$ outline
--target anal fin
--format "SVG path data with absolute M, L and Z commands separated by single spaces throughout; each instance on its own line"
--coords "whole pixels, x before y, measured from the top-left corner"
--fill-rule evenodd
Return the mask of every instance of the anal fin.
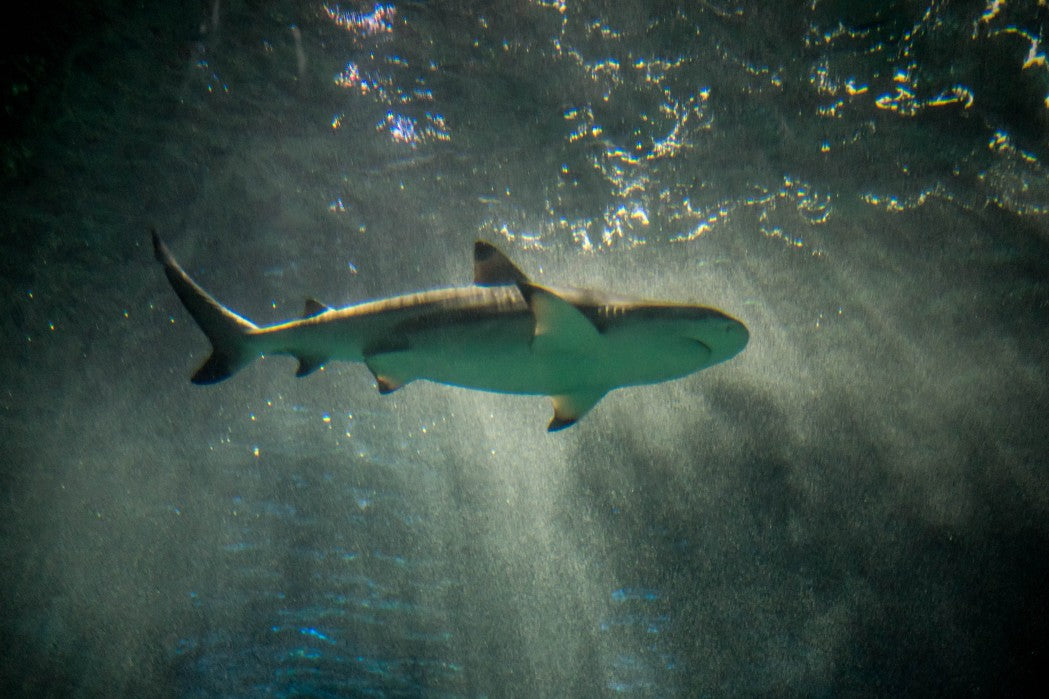
M 553 396 L 554 416 L 548 427 L 549 432 L 559 431 L 573 425 L 600 401 L 607 391 L 600 389 L 591 391 L 582 391 L 570 394 Z
M 300 378 L 308 375 L 323 367 L 328 361 L 327 357 L 298 356 L 299 364 L 295 375 Z
M 324 366 L 329 361 L 330 357 L 324 356 L 296 355 L 299 363 L 295 376 L 301 378 L 313 373 Z M 318 316 L 333 309 L 312 298 L 307 297 L 302 317 L 303 320 Z
M 386 395 L 395 391 L 412 380 L 412 377 L 403 378 L 392 375 L 384 366 L 399 354 L 407 354 L 407 352 L 398 352 L 383 352 L 365 357 L 365 363 L 375 379 L 380 395 Z

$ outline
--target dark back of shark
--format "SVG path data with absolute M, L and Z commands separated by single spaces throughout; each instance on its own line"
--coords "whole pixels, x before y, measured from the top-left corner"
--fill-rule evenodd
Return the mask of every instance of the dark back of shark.
M 551 396 L 555 414 L 547 429 L 553 432 L 573 425 L 609 391 L 625 386 L 657 383 L 683 377 L 733 357 L 745 348 L 750 334 L 742 323 L 719 310 L 697 305 L 636 300 L 595 291 L 547 288 L 533 283 L 500 251 L 484 240 L 474 243 L 474 286 L 433 290 L 376 300 L 334 309 L 309 299 L 302 318 L 268 326 L 258 326 L 218 302 L 186 274 L 154 231 L 153 240 L 156 256 L 181 301 L 212 344 L 212 354 L 191 378 L 195 384 L 212 384 L 226 379 L 262 355 L 285 354 L 299 359 L 297 376 L 306 376 L 331 361 L 364 362 L 372 373 L 381 393 L 389 393 L 416 379 L 493 392 Z

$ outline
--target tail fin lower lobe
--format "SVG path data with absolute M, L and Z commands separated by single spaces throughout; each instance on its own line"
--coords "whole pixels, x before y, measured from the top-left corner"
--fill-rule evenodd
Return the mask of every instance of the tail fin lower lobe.
M 177 295 L 211 343 L 214 350 L 208 360 L 196 371 L 191 380 L 196 384 L 213 384 L 228 378 L 259 356 L 258 352 L 252 350 L 251 334 L 258 330 L 258 326 L 222 305 L 191 279 L 179 265 L 156 232 L 152 230 L 152 238 L 156 259 L 163 264 L 165 273 Z

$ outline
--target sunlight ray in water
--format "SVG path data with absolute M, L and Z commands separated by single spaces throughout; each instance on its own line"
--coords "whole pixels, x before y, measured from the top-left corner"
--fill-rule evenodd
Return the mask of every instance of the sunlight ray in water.
M 4 64 L 0 205 L 4 213 L 0 373 L 0 536 L 3 552 L 0 694 L 44 696 L 834 696 L 1017 695 L 1044 682 L 1049 630 L 1049 478 L 1044 415 L 1049 414 L 1049 73 L 1049 2 L 837 2 L 531 0 L 272 3 L 26 3 L 17 51 Z M 714 339 L 666 334 L 679 307 L 623 302 L 625 296 L 721 307 L 747 324 L 748 349 L 734 362 L 656 386 L 613 389 L 578 426 L 549 435 L 596 398 L 582 377 L 599 375 L 602 342 L 627 328 L 624 367 L 651 373 L 666 356 L 709 357 Z M 327 310 L 434 288 L 397 308 L 441 308 L 449 314 L 399 316 L 359 347 L 364 366 L 330 364 Z M 470 370 L 490 388 L 532 366 L 528 387 L 556 365 L 555 421 L 547 397 L 486 393 L 388 375 L 434 346 L 448 377 Z M 179 300 L 213 329 L 215 379 L 267 334 L 236 319 L 296 328 L 297 345 L 266 347 L 261 365 L 206 391 L 189 385 L 183 371 L 207 352 Z M 513 309 L 515 359 L 496 361 L 498 309 Z M 151 227 L 179 252 L 187 276 L 152 263 Z M 607 303 L 573 305 L 550 289 L 563 283 L 608 290 Z M 497 244 L 533 281 L 509 273 L 477 238 Z M 217 308 L 189 275 L 237 309 Z

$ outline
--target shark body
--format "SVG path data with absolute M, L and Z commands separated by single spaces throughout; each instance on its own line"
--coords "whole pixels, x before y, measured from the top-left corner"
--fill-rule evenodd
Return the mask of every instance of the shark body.
M 152 233 L 155 253 L 180 300 L 211 342 L 214 352 L 192 377 L 194 384 L 209 384 L 222 381 L 264 354 L 285 354 L 299 359 L 297 376 L 306 376 L 331 361 L 363 362 L 371 370 L 381 393 L 389 393 L 416 379 L 499 393 L 546 395 L 553 398 L 554 416 L 547 429 L 553 432 L 573 425 L 609 391 L 624 386 L 656 383 L 679 378 L 735 356 L 745 347 L 749 336 L 744 324 L 716 309 L 702 306 L 637 300 L 594 291 L 548 288 L 533 283 L 492 244 L 478 240 L 474 247 L 474 286 L 413 293 L 334 309 L 308 299 L 303 318 L 261 327 L 219 303 L 186 274 L 157 235 Z

